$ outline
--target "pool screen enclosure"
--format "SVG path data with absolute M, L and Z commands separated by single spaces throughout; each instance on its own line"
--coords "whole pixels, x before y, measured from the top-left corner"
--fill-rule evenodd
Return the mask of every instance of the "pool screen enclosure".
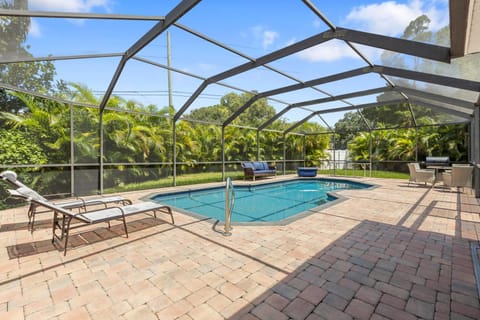
M 134 117 L 159 117 L 158 112 L 149 114 L 128 109 L 117 110 L 110 104 L 120 96 L 136 93 L 148 103 L 148 91 L 135 87 L 135 83 L 163 83 L 169 87 L 163 96 L 170 102 L 154 100 L 157 105 L 170 105 L 174 111 L 163 115 L 170 118 L 171 141 L 164 142 L 170 157 L 174 186 L 176 182 L 178 163 L 184 161 L 179 159 L 178 141 L 182 138 L 183 123 L 190 121 L 187 114 L 208 98 L 221 96 L 229 92 L 248 93 L 250 98 L 214 123 L 221 128 L 216 140 L 221 149 L 217 164 L 225 179 L 226 164 L 225 147 L 229 127 L 240 127 L 257 132 L 257 149 L 265 132 L 274 132 L 282 142 L 292 135 L 336 134 L 333 116 L 343 115 L 347 112 L 357 112 L 367 133 L 380 129 L 364 112 L 386 105 L 403 110 L 410 115 L 408 121 L 392 128 L 420 128 L 427 124 L 418 122 L 416 114 L 423 107 L 438 115 L 435 122 L 427 125 L 464 124 L 469 128 L 469 162 L 476 166 L 474 178 L 476 194 L 480 197 L 480 179 L 478 165 L 480 161 L 480 116 L 479 112 L 480 74 L 467 69 L 478 70 L 480 45 L 479 24 L 480 1 L 449 1 L 449 38 L 441 44 L 391 36 L 336 25 L 327 5 L 311 0 L 281 2 L 281 6 L 291 6 L 291 16 L 278 16 L 277 20 L 297 22 L 315 19 L 317 27 L 297 34 L 292 23 L 292 40 L 259 53 L 248 47 L 248 43 L 235 44 L 215 31 L 223 28 L 238 32 L 242 8 L 230 1 L 227 7 L 210 0 L 166 1 L 171 6 L 160 12 L 144 10 L 149 14 L 111 12 L 107 13 L 74 11 L 30 10 L 26 1 L 4 1 L 0 14 L 4 26 L 13 21 L 28 21 L 29 33 L 21 28 L 1 31 L 10 35 L 0 52 L 0 90 L 5 93 L 21 93 L 65 104 L 71 115 L 68 128 L 71 140 L 70 152 L 62 162 L 43 164 L 52 167 L 65 165 L 70 168 L 73 195 L 74 191 L 75 170 L 81 168 L 98 173 L 99 193 L 104 191 L 103 175 L 109 166 L 147 165 L 164 165 L 164 162 L 139 163 L 134 158 L 113 163 L 105 160 L 108 149 L 103 140 L 105 122 L 116 112 L 130 113 Z M 76 84 L 67 95 L 59 90 L 61 82 L 56 88 L 42 88 L 32 85 L 18 72 L 12 77 L 15 68 L 32 67 L 39 64 L 54 64 L 59 77 L 66 69 L 71 74 L 86 75 L 78 81 L 101 82 L 98 99 L 78 99 L 82 87 Z M 301 58 L 315 50 L 327 54 L 333 47 L 348 51 L 353 64 L 326 64 L 298 73 Z M 241 123 L 241 115 L 263 98 L 274 106 L 276 113 L 266 120 L 253 126 Z M 98 136 L 98 155 L 90 159 L 77 159 L 75 141 L 88 134 Z M 58 41 L 48 52 L 20 50 L 13 44 L 26 34 L 33 41 Z M 271 1 L 266 4 L 248 0 L 251 14 L 275 15 L 277 2 Z M 85 128 L 75 120 L 86 109 L 98 112 L 97 127 Z M 196 73 L 181 65 L 175 65 L 175 58 L 183 54 L 199 65 L 210 58 Z M 172 100 L 171 75 L 178 83 L 189 84 L 192 91 L 176 92 Z M 305 133 L 301 125 L 312 121 L 325 127 L 326 131 Z M 174 45 L 168 44 L 168 59 L 158 57 L 158 50 L 172 34 Z M 99 38 L 87 39 L 82 32 L 90 27 L 96 28 Z M 51 32 L 34 39 L 35 28 L 41 26 Z M 244 79 L 252 79 L 252 87 L 244 88 L 240 85 Z M 1 163 L 2 168 L 16 168 L 20 163 Z M 287 118 L 288 126 L 279 129 L 275 124 Z M 285 169 L 287 150 L 283 150 L 280 162 Z M 222 61 L 221 68 L 207 68 L 215 61 Z M 404 59 L 404 65 L 393 64 L 394 58 Z M 77 32 L 65 35 L 60 32 L 63 28 Z M 268 73 L 269 80 L 259 79 Z M 41 163 L 32 163 L 30 167 L 38 167 Z

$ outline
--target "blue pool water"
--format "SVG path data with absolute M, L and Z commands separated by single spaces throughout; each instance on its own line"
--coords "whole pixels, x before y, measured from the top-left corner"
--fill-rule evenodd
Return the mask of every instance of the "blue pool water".
M 285 182 L 281 182 L 252 186 L 235 186 L 235 203 L 232 215 L 232 222 L 273 222 L 280 221 L 313 208 L 327 203 L 336 199 L 327 192 L 342 189 L 361 189 L 371 187 L 370 185 L 342 180 L 316 179 L 302 179 Z M 151 200 L 169 205 L 182 212 L 191 213 L 223 221 L 225 217 L 225 187 L 207 189 L 165 194 L 154 196 Z

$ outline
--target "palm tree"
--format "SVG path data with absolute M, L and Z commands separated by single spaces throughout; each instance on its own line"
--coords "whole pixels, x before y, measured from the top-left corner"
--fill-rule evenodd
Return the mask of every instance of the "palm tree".
M 69 107 L 54 101 L 37 98 L 21 93 L 11 93 L 23 102 L 28 111 L 18 114 L 4 114 L 4 117 L 13 128 L 27 133 L 34 139 L 36 144 L 48 155 L 48 161 L 51 163 L 68 163 L 70 151 Z
M 415 160 L 416 148 L 416 134 L 415 130 L 411 129 L 405 130 L 398 130 L 392 133 L 389 139 L 389 149 L 388 147 L 389 160 L 403 160 L 410 161 Z
M 370 157 L 370 132 L 360 132 L 348 145 L 348 149 L 354 161 L 369 161 Z
M 234 127 L 229 126 L 225 128 L 225 157 L 227 161 L 239 161 L 257 159 L 257 149 L 256 132 L 253 130 L 241 129 Z

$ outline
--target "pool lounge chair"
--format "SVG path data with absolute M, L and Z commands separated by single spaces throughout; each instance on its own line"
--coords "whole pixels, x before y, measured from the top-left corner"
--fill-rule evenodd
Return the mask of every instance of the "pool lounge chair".
M 105 196 L 89 198 L 79 198 L 56 202 L 55 205 L 67 209 L 77 209 L 86 211 L 87 207 L 103 205 L 106 209 L 109 204 L 114 204 L 127 205 L 132 204 L 132 201 L 121 196 L 115 195 Z M 0 177 L 16 189 L 23 188 L 23 193 L 27 193 L 40 198 L 45 201 L 47 201 L 44 197 L 40 196 L 37 192 L 28 187 L 18 180 L 16 172 L 10 171 L 4 171 L 0 173 Z M 27 213 L 28 217 L 28 227 L 33 233 L 36 214 L 51 212 L 51 210 L 39 210 L 37 205 L 31 202 Z
M 25 199 L 37 206 L 41 206 L 53 211 L 54 215 L 52 226 L 52 244 L 55 240 L 64 241 L 64 255 L 66 255 L 70 230 L 102 222 L 107 222 L 109 228 L 111 220 L 122 220 L 126 237 L 128 238 L 128 233 L 126 217 L 142 213 L 152 212 L 155 218 L 157 218 L 156 211 L 160 211 L 170 215 L 172 223 L 174 225 L 174 218 L 170 207 L 165 205 L 150 201 L 127 205 L 120 207 L 111 207 L 103 209 L 81 212 L 77 213 L 48 201 L 42 197 L 23 188 L 13 190 L 8 190 L 11 196 Z M 79 222 L 72 226 L 72 220 Z

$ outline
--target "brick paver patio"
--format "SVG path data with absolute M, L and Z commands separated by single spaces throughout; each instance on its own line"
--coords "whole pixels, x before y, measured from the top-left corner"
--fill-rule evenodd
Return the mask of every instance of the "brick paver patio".
M 51 232 L 48 213 L 39 217 L 39 222 L 33 235 L 26 229 L 26 206 L 0 212 L 0 319 L 213 319 L 309 319 L 480 319 L 480 307 L 473 267 L 470 244 L 478 242 L 480 229 L 480 206 L 468 189 L 461 193 L 444 189 L 407 186 L 406 180 L 359 179 L 379 186 L 370 190 L 347 190 L 339 192 L 346 200 L 284 226 L 234 226 L 233 235 L 227 238 L 215 231 L 211 222 L 176 213 L 174 226 L 163 220 L 139 215 L 129 220 L 129 238 L 124 237 L 121 225 L 117 224 L 108 229 L 101 225 L 79 230 L 71 239 L 71 246 L 65 258 L 60 247 L 50 245 Z M 155 191 L 127 193 L 127 197 L 135 201 Z

